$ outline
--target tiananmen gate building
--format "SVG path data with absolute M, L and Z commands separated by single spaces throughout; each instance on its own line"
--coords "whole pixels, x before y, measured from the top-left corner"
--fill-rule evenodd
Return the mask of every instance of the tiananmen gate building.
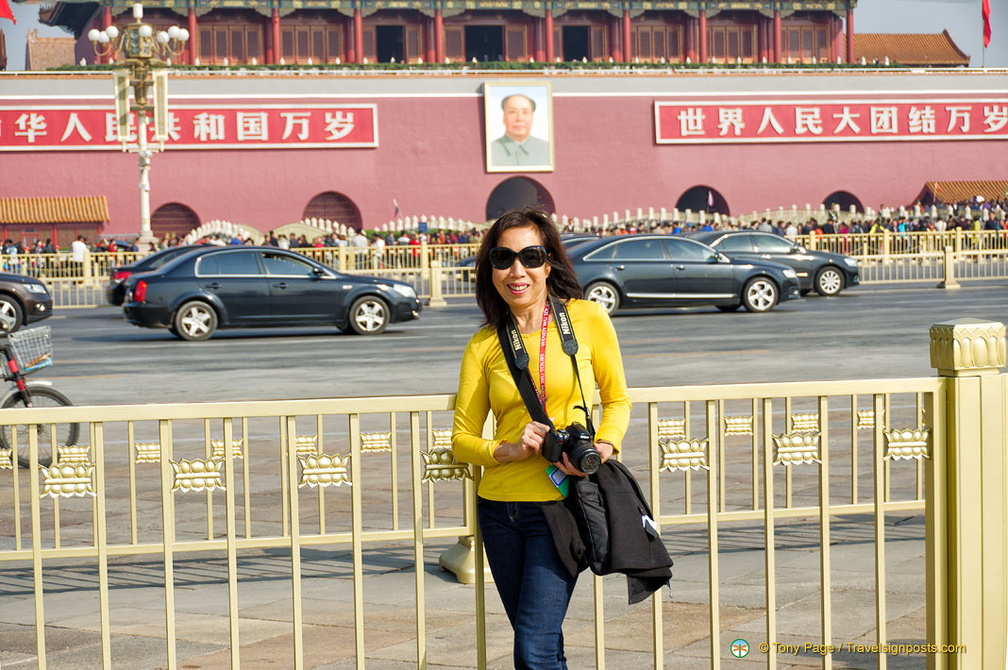
M 855 60 L 855 49 L 878 49 L 877 40 L 860 40 L 852 33 L 852 2 L 718 3 L 717 10 L 699 2 L 638 3 L 434 2 L 419 9 L 412 1 L 321 2 L 157 3 L 144 9 L 152 25 L 185 24 L 194 35 L 180 61 L 228 67 L 171 71 L 165 150 L 153 157 L 150 177 L 154 232 L 182 234 L 209 220 L 224 220 L 265 231 L 312 216 L 370 229 L 388 223 L 396 213 L 484 221 L 515 205 L 537 204 L 561 215 L 589 218 L 638 208 L 703 209 L 737 217 L 768 208 L 825 204 L 857 209 L 914 204 L 932 183 L 1008 180 L 1008 72 L 959 68 L 825 67 Z M 107 71 L 0 74 L 0 198 L 105 198 L 107 222 L 55 222 L 38 235 L 64 238 L 82 225 L 94 235 L 134 234 L 138 229 L 137 156 L 121 151 L 114 114 L 112 79 Z M 126 22 L 123 4 L 59 2 L 47 9 L 46 20 L 84 34 L 91 28 Z M 517 93 L 534 107 L 531 135 L 543 143 L 535 157 L 504 147 L 503 105 Z M 969 60 L 951 44 L 938 66 Z M 339 64 L 394 61 L 401 67 L 384 70 Z M 481 69 L 488 60 L 513 62 L 514 70 Z M 557 59 L 581 61 L 578 68 L 543 65 Z M 453 69 L 431 69 L 420 63 L 455 62 Z M 95 60 L 83 36 L 78 57 Z M 3 220 L 4 232 L 28 230 Z M 281 62 L 301 68 L 262 67 Z

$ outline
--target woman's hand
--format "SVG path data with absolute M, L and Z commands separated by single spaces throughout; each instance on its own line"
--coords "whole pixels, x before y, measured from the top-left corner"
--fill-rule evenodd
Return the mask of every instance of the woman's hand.
M 526 424 L 518 443 L 501 442 L 494 451 L 494 458 L 500 463 L 524 460 L 536 454 L 540 454 L 544 439 L 549 430 L 547 425 L 533 421 Z
M 556 463 L 558 469 L 570 476 L 574 476 L 585 477 L 587 474 L 577 469 L 571 462 L 566 452 L 563 452 L 560 461 Z M 614 452 L 614 447 L 610 442 L 600 441 L 593 445 L 600 455 L 603 464 L 611 457 Z

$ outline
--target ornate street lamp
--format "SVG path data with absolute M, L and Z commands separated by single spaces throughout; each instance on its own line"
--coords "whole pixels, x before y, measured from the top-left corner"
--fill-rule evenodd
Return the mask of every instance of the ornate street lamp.
M 123 56 L 125 69 L 114 70 L 114 81 L 118 137 L 124 150 L 138 153 L 140 170 L 140 230 L 137 246 L 142 251 L 150 250 L 156 243 L 151 227 L 149 170 L 151 157 L 154 152 L 163 150 L 168 133 L 167 94 L 167 68 L 171 58 L 181 53 L 190 36 L 188 30 L 173 25 L 166 31 L 155 32 L 153 27 L 143 22 L 143 5 L 135 4 L 132 9 L 134 21 L 121 30 L 112 25 L 102 31 L 95 29 L 89 31 L 88 38 L 93 43 L 95 54 L 101 58 Z M 130 140 L 130 111 L 137 115 L 137 131 L 135 145 Z M 149 142 L 148 123 L 152 117 L 154 122 L 154 145 Z M 129 88 L 133 90 L 132 105 L 129 99 Z

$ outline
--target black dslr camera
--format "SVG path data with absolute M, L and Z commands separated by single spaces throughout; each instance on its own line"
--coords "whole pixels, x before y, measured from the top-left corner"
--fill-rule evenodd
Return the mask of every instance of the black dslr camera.
M 593 441 L 593 435 L 582 425 L 578 423 L 572 423 L 565 429 L 557 429 L 549 431 L 544 440 L 541 453 L 548 461 L 555 463 L 560 461 L 563 453 L 567 453 L 571 463 L 579 470 L 589 475 L 597 472 L 601 464 L 601 456 L 594 446 Z

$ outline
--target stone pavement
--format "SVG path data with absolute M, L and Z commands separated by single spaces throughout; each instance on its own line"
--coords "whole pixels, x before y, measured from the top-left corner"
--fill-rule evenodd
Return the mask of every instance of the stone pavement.
M 760 528 L 720 528 L 720 638 L 716 647 L 726 667 L 766 667 L 766 657 L 757 647 L 766 640 L 764 565 Z M 293 668 L 290 563 L 283 550 L 239 554 L 240 664 L 247 668 Z M 371 551 L 365 546 L 364 582 L 366 667 L 393 670 L 418 667 L 411 549 Z M 303 550 L 304 667 L 331 669 L 354 668 L 353 582 L 349 553 L 307 548 Z M 225 557 L 176 555 L 177 668 L 213 670 L 230 667 Z M 662 592 L 665 668 L 709 668 L 708 564 L 704 531 L 667 528 L 664 532 L 676 562 L 672 587 Z M 162 570 L 157 560 L 121 562 L 110 561 L 113 667 L 134 670 L 166 666 Z M 97 576 L 94 566 L 80 563 L 46 571 L 47 667 L 57 670 L 101 668 Z M 838 520 L 831 528 L 833 644 L 874 644 L 874 555 L 869 517 Z M 820 616 L 818 531 L 814 524 L 794 523 L 777 526 L 777 643 L 800 646 L 818 641 Z M 449 544 L 428 545 L 425 579 L 426 667 L 448 669 L 475 667 L 475 591 L 437 568 L 437 557 Z M 898 520 L 889 515 L 886 528 L 887 626 L 890 643 L 921 644 L 925 637 L 923 517 L 909 515 Z M 628 606 L 623 576 L 604 577 L 606 668 L 652 668 L 650 603 Z M 0 669 L 36 668 L 31 565 L 3 568 L 0 579 Z M 564 630 L 570 668 L 595 668 L 592 577 L 585 573 L 579 582 Z M 510 629 L 491 584 L 487 589 L 488 668 L 510 669 Z M 778 654 L 779 668 L 822 667 L 821 656 L 813 652 Z M 875 668 L 875 655 L 844 651 L 833 656 L 835 668 Z M 888 656 L 889 668 L 924 668 L 924 655 Z M 729 646 L 737 637 L 748 641 L 753 651 L 744 659 L 732 659 Z

